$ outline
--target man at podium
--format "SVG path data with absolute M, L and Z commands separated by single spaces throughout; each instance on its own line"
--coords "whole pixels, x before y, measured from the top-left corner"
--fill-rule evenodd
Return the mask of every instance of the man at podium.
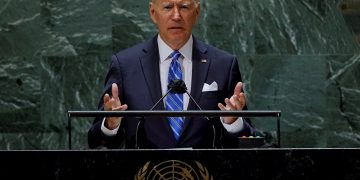
M 200 12 L 200 0 L 151 0 L 149 7 L 149 12 L 152 20 L 158 29 L 158 34 L 147 41 L 134 46 L 113 55 L 110 67 L 106 77 L 103 95 L 98 108 L 102 110 L 114 111 L 135 110 L 200 110 L 242 110 L 245 106 L 245 97 L 242 91 L 242 84 L 237 59 L 232 55 L 200 41 L 192 35 L 192 30 L 198 19 Z M 254 130 L 249 121 L 240 117 L 207 118 L 203 117 L 146 117 L 141 120 L 131 117 L 106 117 L 95 119 L 88 133 L 89 148 L 105 147 L 110 148 L 146 148 L 157 149 L 180 148 L 232 148 L 237 146 L 237 137 L 254 135 Z M 172 92 L 171 88 L 174 83 L 179 81 L 184 83 L 193 99 L 186 93 Z M 154 106 L 161 99 L 160 103 Z

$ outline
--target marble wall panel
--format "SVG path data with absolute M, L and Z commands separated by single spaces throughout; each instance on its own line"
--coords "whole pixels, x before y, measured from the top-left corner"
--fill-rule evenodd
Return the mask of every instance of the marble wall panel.
M 354 37 L 357 42 L 357 43 L 360 47 L 360 23 L 357 22 L 360 22 L 360 0 L 342 0 L 340 6 L 342 10 L 345 21 L 349 29 L 353 32 L 355 36 Z
M 0 56 L 30 56 L 37 55 L 41 54 L 41 49 L 43 49 L 52 38 L 44 29 L 44 27 L 41 22 L 40 7 L 40 0 L 21 0 L 17 1 L 13 0 L 0 0 Z
M 110 62 L 107 57 L 83 56 L 77 57 L 46 57 L 41 61 L 42 69 L 41 79 L 42 85 L 41 108 L 41 116 L 42 124 L 45 124 L 49 131 L 63 134 L 62 135 L 62 142 L 67 142 L 67 127 L 68 123 L 67 112 L 69 110 L 97 110 L 97 106 L 101 98 L 101 93 L 106 73 Z M 87 148 L 87 132 L 91 125 L 93 118 L 72 118 L 72 136 L 73 146 L 77 149 Z M 66 146 L 61 148 L 68 148 Z
M 200 39 L 208 43 L 221 49 L 227 50 L 229 52 L 237 55 L 250 54 L 255 54 L 254 41 L 255 14 L 254 7 L 251 1 L 243 0 L 229 0 L 224 3 L 224 1 L 213 1 L 202 0 L 201 3 L 201 15 L 198 23 L 194 30 L 194 34 Z
M 340 8 L 340 0 L 332 0 L 328 1 L 320 0 L 261 0 L 250 3 L 254 6 L 255 12 L 255 44 L 256 54 L 336 54 L 359 53 L 359 47 L 352 32 L 347 26 Z
M 327 124 L 327 118 L 331 118 L 325 110 L 327 105 L 326 100 L 326 77 L 327 73 L 326 68 L 327 62 L 325 57 L 319 56 L 308 56 L 278 55 L 268 56 L 256 56 L 249 58 L 245 58 L 239 62 L 242 62 L 245 82 L 245 90 L 249 109 L 258 110 L 281 110 L 281 144 L 285 147 L 320 147 L 326 145 L 326 134 L 326 129 L 324 128 Z M 266 133 L 276 139 L 276 118 L 256 118 L 253 123 L 260 130 L 271 131 Z
M 42 125 L 39 121 L 41 112 L 40 107 L 41 86 L 40 82 L 39 71 L 40 58 L 24 57 L 0 57 L 0 85 L 1 89 L 0 94 L 0 133 L 12 133 L 31 132 L 42 131 Z
M 138 1 L 126 0 L 116 1 L 118 0 L 112 0 L 112 30 L 113 54 L 123 49 L 125 49 L 140 42 L 142 42 L 152 37 L 157 33 L 156 28 L 149 17 L 149 13 L 148 9 L 149 5 L 147 0 Z
M 359 147 L 359 132 L 360 113 L 358 109 L 360 93 L 359 73 L 360 68 L 359 63 L 359 55 L 275 55 L 271 56 L 267 55 L 255 56 L 240 56 L 239 61 L 245 85 L 245 90 L 249 109 L 260 110 L 281 110 L 281 142 L 284 147 Z M 276 119 L 262 118 L 254 118 L 253 123 L 268 139 L 273 144 L 276 139 Z
M 81 0 L 73 1 L 51 0 L 41 0 L 41 14 L 42 22 L 46 30 L 51 35 L 52 40 L 47 42 L 47 44 L 40 54 L 48 56 L 57 56 L 106 55 L 110 55 L 111 53 L 112 39 L 111 28 L 112 24 L 111 17 L 111 7 L 110 0 Z
M 0 136 L 0 149 L 3 150 L 58 150 L 67 149 L 68 145 L 66 134 L 62 133 L 52 132 L 18 132 L 16 133 L 1 133 Z M 31 127 L 28 128 L 31 129 Z
M 350 55 L 342 58 L 332 58 L 329 62 L 329 67 L 330 71 L 327 89 L 328 106 L 327 110 L 331 116 L 331 122 L 328 127 L 332 131 L 328 134 L 328 138 L 333 140 L 328 145 L 328 147 L 360 147 L 360 110 L 359 106 L 360 102 L 360 55 Z

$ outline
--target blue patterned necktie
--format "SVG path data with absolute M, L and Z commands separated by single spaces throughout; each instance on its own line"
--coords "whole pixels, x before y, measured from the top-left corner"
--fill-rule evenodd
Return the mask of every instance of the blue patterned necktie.
M 179 57 L 182 55 L 177 51 L 174 51 L 170 56 L 172 60 L 171 65 L 170 63 L 168 78 L 168 83 L 175 79 L 182 79 L 182 73 L 181 66 L 179 61 Z M 170 92 L 166 97 L 165 100 L 165 106 L 166 110 L 175 111 L 179 111 L 183 110 L 183 94 L 175 94 Z M 181 130 L 183 126 L 184 122 L 184 117 L 167 117 L 168 121 L 176 139 L 177 140 L 179 139 Z

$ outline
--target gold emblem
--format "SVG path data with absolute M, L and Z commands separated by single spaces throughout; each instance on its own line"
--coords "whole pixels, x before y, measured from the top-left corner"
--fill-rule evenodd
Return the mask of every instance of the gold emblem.
M 207 180 L 213 180 L 213 178 L 209 173 L 207 169 L 207 168 L 197 161 L 195 161 L 196 168 L 194 168 L 190 165 L 187 163 L 177 160 L 167 160 L 169 161 L 165 161 L 153 166 L 150 166 L 150 161 L 146 162 L 144 166 L 140 168 L 138 172 L 135 176 L 135 180 L 149 180 L 156 179 L 171 180 L 175 179 L 194 180 L 202 179 Z

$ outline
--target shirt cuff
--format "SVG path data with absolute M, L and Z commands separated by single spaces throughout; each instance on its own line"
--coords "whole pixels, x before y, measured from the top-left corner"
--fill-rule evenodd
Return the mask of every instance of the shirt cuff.
M 243 130 L 244 127 L 243 122 L 243 118 L 241 117 L 239 117 L 236 121 L 231 124 L 227 124 L 223 122 L 223 117 L 220 117 L 220 119 L 225 129 L 230 133 L 238 133 Z
M 109 129 L 105 127 L 105 119 L 107 118 L 103 118 L 102 124 L 101 126 L 101 130 L 105 135 L 110 136 L 115 136 L 117 133 L 119 129 L 120 125 L 116 128 L 112 130 Z

